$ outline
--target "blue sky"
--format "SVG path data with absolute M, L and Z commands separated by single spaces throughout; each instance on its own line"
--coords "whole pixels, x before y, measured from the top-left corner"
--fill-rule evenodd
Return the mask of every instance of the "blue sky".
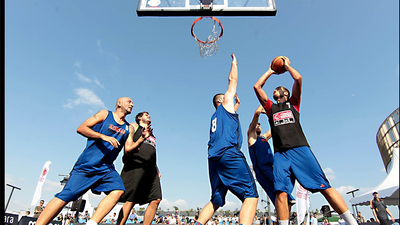
M 5 5 L 5 182 L 21 188 L 13 192 L 8 211 L 29 210 L 39 176 L 46 160 L 52 162 L 41 196 L 47 203 L 61 188 L 62 174 L 68 174 L 86 143 L 86 139 L 76 133 L 77 126 L 102 108 L 114 110 L 116 99 L 123 96 L 131 97 L 135 105 L 133 113 L 126 118 L 132 123 L 137 112 L 146 111 L 150 113 L 157 142 L 158 165 L 162 174 L 163 200 L 160 207 L 167 210 L 177 206 L 181 209 L 203 207 L 210 199 L 207 163 L 207 147 L 210 118 L 213 112 L 212 99 L 214 94 L 226 91 L 231 59 L 230 54 L 234 52 L 238 60 L 239 78 L 237 92 L 242 103 L 238 111 L 244 135 L 258 105 L 253 86 L 275 56 L 284 55 L 290 58 L 292 66 L 303 75 L 303 87 L 301 111 L 301 123 L 313 151 L 333 186 L 342 194 L 349 207 L 350 196 L 345 192 L 358 188 L 356 196 L 372 189 L 382 181 L 386 174 L 376 143 L 376 132 L 385 118 L 399 106 L 399 1 L 356 0 L 343 2 L 306 0 L 302 1 L 280 1 L 276 3 L 278 11 L 276 17 L 219 17 L 224 27 L 224 34 L 218 42 L 217 55 L 202 59 L 195 41 L 190 34 L 190 26 L 197 17 L 149 18 L 136 16 L 137 1 L 16 1 L 6 0 Z M 263 88 L 270 96 L 275 86 L 291 87 L 293 83 L 289 73 L 270 78 Z M 319 208 L 327 203 L 321 194 L 312 194 L 311 209 Z M 240 208 L 240 201 L 228 193 L 226 209 Z M 367 219 L 373 216 L 369 207 L 357 207 Z M 260 120 L 264 132 L 269 129 L 267 119 L 263 116 Z M 250 163 L 245 134 L 242 150 Z M 90 195 L 91 204 L 96 205 L 103 198 Z M 118 171 L 122 168 L 121 153 L 115 164 Z M 9 199 L 11 187 L 5 186 L 4 198 Z M 399 215 L 397 207 L 389 207 L 395 218 Z M 210 34 L 211 29 L 198 30 L 199 34 Z M 260 202 L 259 209 L 266 205 Z

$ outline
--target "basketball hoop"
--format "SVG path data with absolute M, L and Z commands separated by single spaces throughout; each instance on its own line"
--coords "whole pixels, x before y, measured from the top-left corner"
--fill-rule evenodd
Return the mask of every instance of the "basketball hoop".
M 223 34 L 223 28 L 222 24 L 219 20 L 214 17 L 202 17 L 204 16 L 197 18 L 193 23 L 191 29 L 191 33 L 197 42 L 198 47 L 199 45 L 200 55 L 201 57 L 206 58 L 207 56 L 211 56 L 216 54 L 217 50 L 217 41 Z M 214 22 L 213 28 L 211 33 L 207 38 L 205 41 L 203 41 L 197 38 L 194 32 L 194 27 L 197 22 L 203 19 L 204 18 L 210 18 L 215 21 Z

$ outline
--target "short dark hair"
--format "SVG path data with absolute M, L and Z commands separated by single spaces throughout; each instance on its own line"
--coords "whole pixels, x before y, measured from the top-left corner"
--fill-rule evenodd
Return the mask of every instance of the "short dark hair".
M 225 95 L 223 93 L 219 93 L 215 95 L 214 94 L 213 100 L 213 104 L 216 109 L 218 105 L 218 104 L 217 100 L 219 95 Z
M 148 112 L 144 111 L 139 113 L 135 116 L 135 120 L 138 125 L 140 121 L 139 122 L 139 118 L 143 116 L 143 114 L 146 114 L 144 113 L 149 114 Z
M 378 194 L 379 193 L 375 191 L 375 192 L 372 193 L 372 195 Z

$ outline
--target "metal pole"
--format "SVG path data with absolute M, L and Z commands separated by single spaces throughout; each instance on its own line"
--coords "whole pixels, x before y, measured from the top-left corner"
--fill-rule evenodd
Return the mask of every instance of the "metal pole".
M 267 196 L 267 201 L 268 211 L 268 215 L 270 223 L 270 224 L 267 225 L 273 224 L 272 223 L 271 215 L 270 204 L 270 199 L 268 195 Z
M 357 216 L 358 208 L 357 210 L 357 206 L 356 204 L 353 208 L 353 204 L 352 206 L 354 215 L 355 218 Z M 357 189 L 350 191 L 345 194 L 347 194 L 352 193 L 353 199 L 355 197 L 354 192 L 358 191 L 360 189 Z M 355 206 L 355 210 L 354 208 Z
M 358 212 L 357 205 L 353 206 L 355 207 L 355 214 L 354 214 L 356 218 Z M 354 192 L 352 192 L 353 199 L 355 197 Z
M 22 190 L 21 189 L 21 188 L 8 184 L 5 185 L 12 187 L 12 190 L 10 194 L 9 198 L 7 202 L 7 204 L 5 208 L 5 213 L 8 207 L 9 203 L 9 202 L 14 191 L 14 189 Z

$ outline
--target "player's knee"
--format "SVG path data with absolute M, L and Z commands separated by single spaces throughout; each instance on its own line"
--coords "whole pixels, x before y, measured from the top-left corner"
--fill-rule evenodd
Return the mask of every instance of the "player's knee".
M 287 199 L 287 193 L 282 191 L 277 191 L 276 194 L 276 198 L 280 200 L 284 200 Z
M 158 205 L 161 201 L 161 199 L 157 199 L 152 201 L 153 204 L 157 204 Z
M 124 191 L 122 190 L 115 190 L 110 193 L 110 195 L 111 193 L 114 197 L 119 199 L 124 193 Z

